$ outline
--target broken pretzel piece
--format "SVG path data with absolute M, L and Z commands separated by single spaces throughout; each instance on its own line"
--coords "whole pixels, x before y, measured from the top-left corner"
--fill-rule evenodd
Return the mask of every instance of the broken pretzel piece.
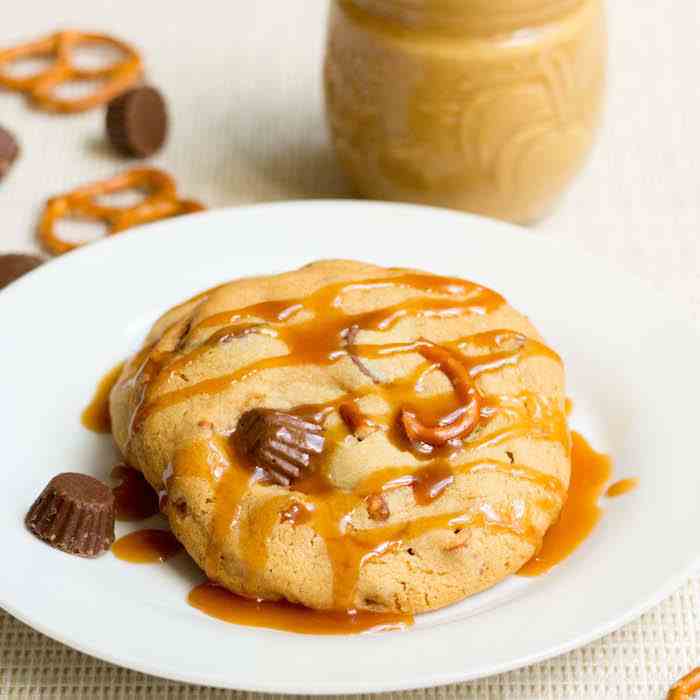
M 400 419 L 407 436 L 414 443 L 422 443 L 435 447 L 443 446 L 451 440 L 463 437 L 474 430 L 480 417 L 480 403 L 478 395 L 472 385 L 468 370 L 460 360 L 447 349 L 422 340 L 418 350 L 427 360 L 436 364 L 450 380 L 457 395 L 464 403 L 461 409 L 440 421 L 435 425 L 426 425 L 420 420 L 415 412 L 407 408 L 401 410 Z
M 0 86 L 26 94 L 36 106 L 48 111 L 62 113 L 78 113 L 103 105 L 133 85 L 141 76 L 143 69 L 139 53 L 127 43 L 104 34 L 69 30 L 57 32 L 41 39 L 12 47 L 0 51 Z M 117 49 L 122 56 L 121 60 L 107 66 L 91 68 L 82 68 L 75 64 L 73 53 L 80 46 L 93 46 Z M 46 69 L 28 76 L 16 76 L 7 70 L 8 66 L 19 60 L 48 57 L 53 60 Z M 99 80 L 99 85 L 90 93 L 82 97 L 71 98 L 57 96 L 56 89 L 63 84 Z
M 694 693 L 700 690 L 700 667 L 694 669 L 674 684 L 670 690 L 667 697 L 668 700 L 690 700 Z
M 242 415 L 232 436 L 234 446 L 253 466 L 259 468 L 273 481 L 282 486 L 288 487 L 305 472 L 312 468 L 314 458 L 322 453 L 324 446 L 323 430 L 320 425 L 290 413 L 269 409 L 252 409 Z
M 93 183 L 52 198 L 47 202 L 39 226 L 39 237 L 42 244 L 50 253 L 60 255 L 82 245 L 65 240 L 56 232 L 56 222 L 64 217 L 105 223 L 107 235 L 114 235 L 134 226 L 162 219 L 203 210 L 203 205 L 193 200 L 183 200 L 178 197 L 176 183 L 169 174 L 154 168 L 140 168 L 128 171 L 109 179 Z M 130 207 L 107 206 L 100 204 L 97 198 L 102 195 L 139 190 L 147 192 L 142 201 Z

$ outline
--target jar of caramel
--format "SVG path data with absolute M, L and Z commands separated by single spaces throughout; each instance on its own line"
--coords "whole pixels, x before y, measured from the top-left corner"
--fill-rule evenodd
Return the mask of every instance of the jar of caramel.
M 416 202 L 455 208 L 522 223 L 534 222 L 550 209 L 581 166 L 591 146 L 601 110 L 605 75 L 606 39 L 602 0 L 332 0 L 325 73 L 327 107 L 332 135 L 340 161 L 359 194 L 371 198 Z

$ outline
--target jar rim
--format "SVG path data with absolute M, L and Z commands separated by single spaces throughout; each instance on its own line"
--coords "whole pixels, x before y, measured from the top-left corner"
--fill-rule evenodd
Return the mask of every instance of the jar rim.
M 559 18 L 579 8 L 590 0 L 337 0 L 342 4 L 350 5 L 363 12 L 406 29 L 417 29 L 438 31 L 454 34 L 488 34 L 503 33 L 541 25 Z

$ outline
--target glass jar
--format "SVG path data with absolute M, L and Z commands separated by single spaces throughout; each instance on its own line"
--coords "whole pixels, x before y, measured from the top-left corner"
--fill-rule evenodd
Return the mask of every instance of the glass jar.
M 415 202 L 461 209 L 521 223 L 536 221 L 551 208 L 583 163 L 592 144 L 603 101 L 606 54 L 606 37 L 602 0 L 332 0 L 325 70 L 326 101 L 331 132 L 339 159 L 359 194 L 370 198 Z

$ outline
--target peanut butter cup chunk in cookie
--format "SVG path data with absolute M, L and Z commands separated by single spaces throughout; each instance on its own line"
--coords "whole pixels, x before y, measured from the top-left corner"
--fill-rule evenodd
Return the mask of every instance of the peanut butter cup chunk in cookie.
M 290 273 L 232 281 L 174 307 L 155 323 L 141 351 L 128 362 L 111 395 L 112 431 L 126 462 L 141 470 L 154 489 L 167 491 L 167 513 L 172 530 L 211 579 L 239 594 L 273 600 L 283 599 L 321 609 L 417 613 L 442 607 L 488 587 L 517 571 L 536 552 L 548 527 L 559 517 L 570 479 L 570 439 L 565 414 L 564 370 L 559 356 L 545 345 L 534 326 L 495 292 L 466 280 L 341 260 L 317 262 Z

